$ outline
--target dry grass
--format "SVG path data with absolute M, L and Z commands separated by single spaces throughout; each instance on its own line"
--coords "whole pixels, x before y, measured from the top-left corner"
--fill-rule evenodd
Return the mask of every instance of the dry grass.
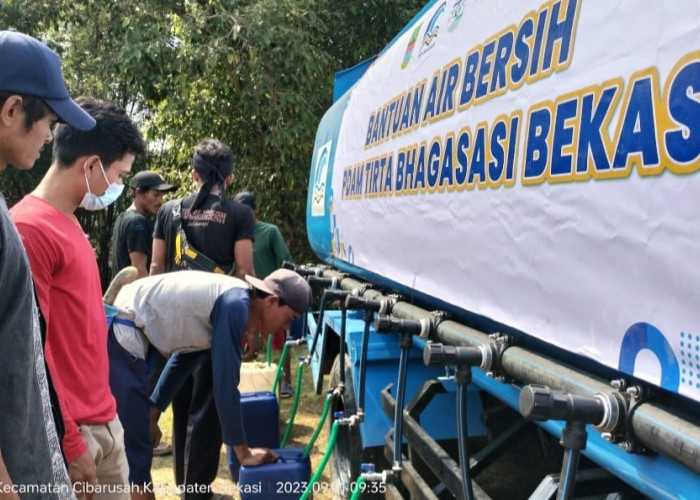
M 310 439 L 318 423 L 324 402 L 324 396 L 315 394 L 313 387 L 310 367 L 304 367 L 302 379 L 302 390 L 293 428 L 287 447 L 305 447 Z M 172 456 L 154 457 L 152 469 L 152 476 L 159 500 L 179 500 L 176 492 L 172 464 Z M 222 493 L 231 494 L 237 499 L 236 487 L 229 477 L 228 464 L 225 447 L 222 446 L 218 476 L 214 484 L 214 491 Z M 328 424 L 327 421 L 316 441 L 311 456 L 313 474 L 324 454 L 328 436 Z M 290 414 L 293 398 L 288 398 L 280 400 L 280 438 L 284 435 L 286 428 L 286 422 Z M 172 421 L 172 415 L 169 408 L 161 417 L 160 425 L 163 432 L 163 438 L 171 443 Z M 305 347 L 301 346 L 290 350 L 291 360 L 296 360 L 297 356 L 306 354 Z M 326 492 L 314 493 L 313 499 L 318 500 L 329 500 L 332 496 Z M 318 482 L 323 485 L 330 484 L 327 466 Z M 292 384 L 295 388 L 297 371 L 294 363 L 292 363 Z

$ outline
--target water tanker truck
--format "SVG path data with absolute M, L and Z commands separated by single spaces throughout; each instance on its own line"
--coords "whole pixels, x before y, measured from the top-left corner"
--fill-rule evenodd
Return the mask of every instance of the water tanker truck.
M 296 267 L 317 285 L 318 307 L 309 315 L 306 340 L 317 393 L 332 392 L 332 409 L 342 421 L 329 462 L 334 497 L 441 498 L 700 498 L 700 86 L 700 4 L 695 0 L 584 1 L 580 0 L 438 0 L 429 2 L 376 58 L 337 74 L 334 101 L 318 127 L 311 167 L 306 218 L 309 241 L 320 262 Z

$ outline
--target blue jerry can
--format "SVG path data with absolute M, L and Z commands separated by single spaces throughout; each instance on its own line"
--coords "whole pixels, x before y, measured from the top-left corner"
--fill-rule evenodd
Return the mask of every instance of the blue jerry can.
M 246 437 L 246 444 L 250 447 L 278 448 L 280 443 L 279 426 L 279 405 L 277 399 L 273 393 L 268 391 L 241 393 L 241 403 L 244 429 Z M 227 452 L 230 476 L 233 481 L 238 481 L 240 464 L 232 448 L 227 445 Z
M 253 467 L 240 466 L 239 492 L 242 500 L 298 500 L 303 494 L 311 476 L 311 468 L 310 457 L 303 457 L 304 448 L 273 449 L 280 457 L 277 462 Z

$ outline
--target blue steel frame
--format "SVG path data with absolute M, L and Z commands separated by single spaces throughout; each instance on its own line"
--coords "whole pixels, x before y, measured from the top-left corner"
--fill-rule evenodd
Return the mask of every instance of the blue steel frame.
M 620 478 L 645 495 L 657 499 L 696 499 L 700 490 L 700 477 L 681 465 L 661 455 L 638 455 L 626 453 L 618 446 L 604 440 L 599 432 L 588 426 L 588 439 L 586 448 L 582 453 L 603 468 Z M 501 383 L 488 376 L 481 370 L 472 368 L 472 383 L 494 396 L 518 412 L 521 386 Z M 545 422 L 537 422 L 537 424 L 558 439 L 566 422 L 549 420 Z
M 660 455 L 636 455 L 627 453 L 618 446 L 605 441 L 598 432 L 589 426 L 587 447 L 582 453 L 603 468 L 614 474 L 643 494 L 655 499 L 671 499 L 694 500 L 700 491 L 700 476 L 670 459 Z M 365 420 L 360 427 L 363 448 L 384 445 L 384 437 L 393 424 L 381 407 L 380 391 L 390 383 L 396 384 L 399 354 L 397 336 L 392 334 L 377 334 L 371 327 L 368 357 L 365 402 Z M 424 412 L 420 423 L 435 440 L 456 438 L 456 421 L 454 384 L 444 383 L 448 392 L 435 398 Z M 420 389 L 426 380 L 445 377 L 447 370 L 424 367 L 422 360 L 422 351 L 425 341 L 416 337 L 409 361 L 406 402 Z M 498 382 L 477 368 L 472 368 L 472 387 L 487 392 L 517 411 L 521 386 Z M 360 315 L 348 312 L 346 327 L 347 352 L 353 366 L 353 385 L 357 397 L 361 338 L 364 325 Z M 480 420 L 481 407 L 480 400 L 470 395 L 469 436 L 483 435 L 487 432 Z M 340 311 L 327 311 L 323 320 L 322 335 L 333 335 L 340 331 Z M 560 421 L 548 421 L 537 424 L 558 439 L 566 422 Z M 312 354 L 311 363 L 314 382 L 321 376 L 319 350 L 322 343 L 319 338 L 317 352 Z M 315 319 L 309 314 L 309 331 L 315 331 L 316 325 Z M 311 336 L 307 334 L 307 347 L 311 346 Z
M 398 334 L 378 334 L 370 327 L 370 335 L 366 373 L 365 392 L 365 418 L 360 427 L 363 448 L 379 446 L 383 446 L 386 433 L 393 427 L 393 421 L 384 413 L 381 402 L 380 391 L 390 384 L 396 387 L 400 350 L 398 346 Z M 456 392 L 448 383 L 446 393 L 437 395 L 421 414 L 421 424 L 432 437 L 437 440 L 456 438 Z M 406 405 L 420 389 L 426 381 L 439 378 L 447 374 L 445 368 L 427 367 L 423 364 L 422 355 L 423 348 L 426 342 L 422 339 L 415 337 L 409 357 L 405 401 Z M 347 353 L 353 368 L 353 386 L 357 400 L 359 388 L 359 368 L 362 336 L 364 325 L 360 314 L 348 311 L 346 326 L 346 339 Z M 481 420 L 482 405 L 478 393 L 474 390 L 474 398 L 470 393 L 469 406 L 469 436 L 484 436 L 487 431 Z M 321 335 L 333 335 L 340 332 L 340 311 L 333 310 L 325 313 Z M 316 351 L 311 357 L 311 367 L 315 385 L 321 374 L 320 346 L 324 345 L 321 337 L 317 344 Z M 309 331 L 315 331 L 316 321 L 309 315 Z M 307 338 L 307 345 L 310 349 L 312 340 L 310 334 Z

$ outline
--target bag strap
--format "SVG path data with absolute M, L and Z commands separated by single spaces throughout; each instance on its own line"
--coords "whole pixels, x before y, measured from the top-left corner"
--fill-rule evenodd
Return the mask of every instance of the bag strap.
M 179 267 L 186 267 L 183 261 L 183 242 L 186 246 L 188 243 L 182 227 L 181 213 L 182 207 L 182 199 L 180 202 L 175 204 L 172 211 L 172 218 L 175 237 L 175 247 L 174 262 Z
M 175 248 L 174 261 L 177 266 L 182 268 L 206 271 L 220 274 L 229 275 L 233 275 L 233 268 L 226 270 L 218 265 L 211 259 L 199 251 L 195 249 L 187 239 L 182 223 L 181 210 L 182 212 L 182 199 L 173 209 L 172 215 L 175 232 Z

